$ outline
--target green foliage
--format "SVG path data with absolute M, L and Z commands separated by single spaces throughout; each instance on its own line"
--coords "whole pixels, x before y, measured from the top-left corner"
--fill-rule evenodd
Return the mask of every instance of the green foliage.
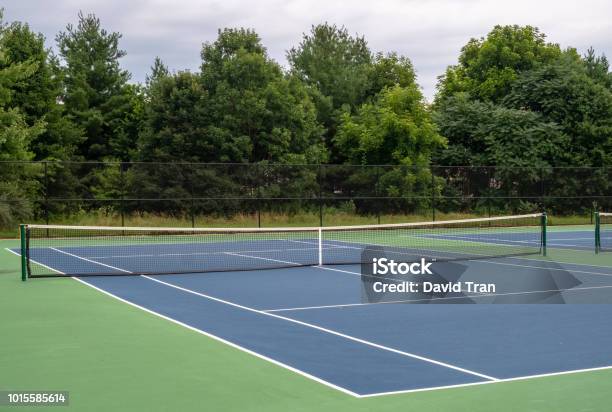
M 207 94 L 202 87 L 199 80 L 199 76 L 188 72 L 180 72 L 172 76 L 154 77 L 149 85 L 147 92 L 147 104 L 145 108 L 145 124 L 142 132 L 139 137 L 138 160 L 145 161 L 200 161 L 205 162 L 237 160 L 245 150 L 242 142 L 233 140 L 231 136 L 218 133 L 211 129 L 205 132 L 206 122 L 209 112 L 205 110 L 203 101 L 207 100 Z
M 106 108 L 108 126 L 112 131 L 112 135 L 107 146 L 111 157 L 116 160 L 125 161 L 129 161 L 137 156 L 135 152 L 137 139 L 140 132 L 144 126 L 145 102 L 145 97 L 143 88 L 139 85 L 126 84 L 122 89 L 120 95 L 113 99 L 109 100 L 107 109 Z
M 481 189 L 494 189 L 500 194 L 516 196 L 540 193 L 540 188 L 532 189 L 533 184 L 542 177 L 542 172 L 557 164 L 569 142 L 569 138 L 558 125 L 545 119 L 542 115 L 531 111 L 507 108 L 488 102 L 471 101 L 465 94 L 459 94 L 445 100 L 436 115 L 436 122 L 440 128 L 440 133 L 449 139 L 449 147 L 435 158 L 439 164 L 479 166 L 486 165 L 495 165 L 494 175 L 488 177 Z M 460 178 L 460 168 L 456 173 L 455 179 Z
M 397 53 L 390 53 L 386 55 L 381 53 L 377 53 L 370 69 L 367 97 L 374 96 L 384 89 L 398 85 L 402 87 L 415 87 L 416 83 L 416 74 L 413 66 L 410 60 L 406 57 L 397 55 Z
M 556 124 L 572 140 L 559 148 L 561 152 L 555 164 L 589 166 L 612 166 L 612 90 L 605 85 L 602 69 L 607 66 L 601 61 L 595 65 L 602 65 L 598 68 L 593 68 L 592 59 L 584 63 L 569 56 L 564 57 L 525 73 L 515 83 L 510 94 L 503 101 L 505 105 L 530 111 L 541 115 L 544 121 Z
M 424 106 L 422 96 L 415 84 L 410 87 L 401 87 L 397 85 L 383 90 L 373 102 L 363 104 L 353 116 L 344 114 L 334 142 L 338 150 L 344 153 L 352 164 L 393 164 L 402 166 L 389 169 L 384 169 L 378 179 L 378 193 L 387 196 L 396 197 L 431 194 L 431 174 L 428 167 L 432 153 L 445 146 L 445 139 L 437 133 L 429 114 Z M 408 209 L 412 211 L 424 205 L 421 199 L 411 199 L 408 205 L 403 206 L 404 210 Z M 349 186 L 356 182 L 346 181 Z
M 32 125 L 28 124 L 26 117 L 19 109 L 13 106 L 13 99 L 19 89 L 21 82 L 25 81 L 36 72 L 37 66 L 36 62 L 30 61 L 16 63 L 12 59 L 5 42 L 6 28 L 2 20 L 2 13 L 0 9 L 0 156 L 0 162 L 26 160 L 32 160 L 33 154 L 29 148 L 31 142 L 44 131 L 44 122 L 38 121 Z M 11 163 L 0 163 L 0 226 L 6 227 L 14 224 L 20 219 L 30 215 L 30 203 L 27 199 L 35 194 L 37 187 L 34 179 L 35 171 L 30 165 L 22 165 Z
M 446 100 L 436 114 L 435 119 L 440 128 L 440 133 L 448 138 L 452 144 L 436 159 L 443 164 L 455 164 L 479 166 L 484 165 L 494 165 L 502 167 L 531 167 L 535 168 L 554 165 L 563 152 L 568 140 L 559 126 L 552 122 L 548 122 L 539 114 L 531 111 L 507 108 L 490 103 L 472 101 L 464 94 L 459 94 Z
M 367 93 L 370 88 L 370 76 L 372 61 L 372 56 L 364 37 L 351 37 L 346 28 L 325 23 L 311 27 L 310 34 L 304 34 L 302 40 L 297 48 L 293 48 L 286 54 L 291 67 L 292 74 L 308 87 L 317 110 L 317 118 L 325 127 L 325 135 L 328 147 L 333 150 L 332 140 L 343 112 L 351 113 L 367 98 Z M 332 160 L 338 161 L 343 159 L 342 153 L 332 153 Z
M 285 76 L 278 64 L 269 59 L 257 35 L 248 29 L 227 29 L 220 32 L 216 41 L 203 46 L 201 73 L 180 72 L 171 75 L 158 59 L 155 63 L 147 84 L 144 128 L 139 137 L 139 159 L 147 161 L 202 162 L 320 163 L 328 158 L 321 136 L 323 128 L 317 123 L 315 107 L 304 85 L 293 76 Z M 164 193 L 164 187 L 175 187 L 174 197 L 188 197 L 190 193 L 212 196 L 240 191 L 235 182 L 243 179 L 235 165 L 231 168 L 201 172 L 196 169 L 187 169 L 187 174 L 169 174 L 164 171 L 149 170 L 145 173 L 133 167 L 129 175 L 140 176 L 150 184 L 141 185 L 138 193 Z M 294 177 L 305 185 L 313 178 L 307 174 Z M 244 177 L 248 182 L 253 177 Z M 275 190 L 272 186 L 265 191 Z M 206 209 L 212 206 L 200 205 Z
M 147 87 L 164 77 L 166 77 L 170 74 L 167 67 L 159 57 L 155 57 L 153 65 L 151 68 L 151 74 L 147 74 L 145 80 Z
M 374 102 L 362 105 L 355 116 L 344 115 L 337 135 L 334 140 L 339 151 L 345 153 L 350 162 L 354 164 L 394 164 L 427 166 L 429 162 L 431 153 L 445 145 L 445 139 L 438 135 L 427 111 L 423 105 L 421 92 L 413 84 L 413 88 L 396 86 L 384 90 Z
M 594 49 L 591 46 L 588 50 L 582 61 L 586 69 L 587 75 L 600 84 L 609 89 L 612 89 L 612 71 L 611 73 L 609 63 L 605 55 L 597 56 Z
M 27 24 L 14 22 L 3 29 L 1 41 L 8 60 L 14 63 L 22 63 L 31 64 L 35 67 L 31 75 L 19 80 L 14 86 L 10 106 L 19 108 L 30 126 L 42 121 L 46 122 L 46 129 L 31 142 L 30 147 L 34 153 L 37 160 L 48 159 L 69 160 L 74 155 L 77 146 L 82 140 L 82 132 L 65 116 L 64 107 L 56 101 L 61 93 L 61 84 L 55 59 L 44 47 L 44 39 L 42 35 L 32 32 Z
M 156 62 L 147 90 L 146 127 L 140 138 L 140 154 L 142 160 L 168 161 L 173 160 L 201 162 L 318 162 L 326 160 L 320 136 L 322 131 L 316 120 L 315 108 L 304 86 L 294 78 L 286 77 L 277 64 L 269 59 L 257 35 L 253 31 L 241 29 L 237 30 L 227 29 L 219 32 L 219 37 L 214 43 L 205 44 L 202 51 L 201 75 L 182 72 L 171 76 L 160 62 Z
M 446 165 L 496 166 L 492 175 L 486 175 L 475 193 L 483 198 L 490 192 L 516 197 L 541 195 L 545 181 L 548 195 L 565 199 L 560 206 L 555 203 L 551 207 L 562 212 L 593 206 L 575 194 L 580 193 L 600 196 L 607 191 L 609 177 L 604 169 L 598 169 L 583 175 L 574 170 L 567 174 L 551 168 L 557 166 L 608 166 L 612 164 L 612 101 L 609 66 L 605 57 L 597 57 L 591 48 L 583 59 L 572 49 L 561 52 L 558 46 L 545 43 L 545 36 L 532 27 L 495 27 L 486 39 L 470 41 L 462 50 L 458 65 L 449 68 L 439 83 L 439 93 L 436 99 L 434 119 L 442 135 L 448 138 L 449 146 L 435 155 L 436 163 Z M 517 212 L 534 208 L 533 201 L 515 201 L 513 205 L 501 197 L 492 207 L 498 211 L 508 207 Z M 460 168 L 447 177 L 448 182 L 465 180 Z M 460 191 L 454 193 L 455 187 L 443 187 L 443 193 L 458 196 L 465 195 Z
M 368 75 L 372 60 L 371 53 L 364 38 L 350 36 L 346 28 L 325 23 L 311 27 L 310 35 L 304 34 L 302 40 L 297 48 L 293 48 L 288 52 L 287 57 L 295 75 L 308 85 L 317 89 L 330 102 L 332 110 L 339 110 L 344 104 L 353 107 L 363 101 L 368 85 Z M 334 114 L 321 112 L 324 120 L 329 120 Z
M 256 33 L 243 29 L 226 29 L 219 32 L 218 39 L 213 43 L 205 44 L 202 51 L 201 80 L 202 86 L 207 93 L 206 110 L 208 114 L 207 129 L 221 136 L 229 136 L 237 142 L 237 147 L 243 149 L 236 160 L 255 162 L 263 161 L 284 162 L 289 161 L 318 162 L 323 160 L 324 151 L 316 147 L 321 145 L 321 135 L 322 131 L 316 121 L 315 108 L 301 83 L 285 77 L 279 65 L 269 58 Z
M 440 77 L 438 87 L 439 93 L 435 100 L 439 101 L 451 96 L 458 92 L 467 92 L 471 98 L 484 101 L 499 102 L 510 89 L 519 74 L 534 68 L 543 63 L 549 62 L 560 56 L 561 52 L 557 44 L 546 43 L 544 34 L 540 33 L 538 29 L 530 26 L 515 26 L 495 26 L 486 38 L 472 39 L 462 48 L 458 65 L 449 67 L 444 75 Z
M 227 29 L 219 32 L 219 37 L 214 43 L 205 44 L 202 51 L 201 75 L 183 72 L 170 76 L 164 69 L 159 72 L 163 75 L 152 75 L 148 90 L 148 107 L 146 113 L 146 128 L 140 139 L 141 156 L 143 160 L 174 160 L 202 162 L 257 162 L 262 161 L 285 162 L 317 162 L 325 159 L 321 144 L 321 129 L 316 120 L 315 109 L 303 85 L 293 79 L 284 76 L 279 66 L 268 58 L 258 36 L 253 31 L 241 29 L 237 30 Z
M 2 29 L 1 47 L 8 62 L 15 63 L 31 63 L 35 69 L 26 77 L 21 79 L 14 84 L 11 105 L 19 108 L 27 117 L 28 122 L 32 123 L 44 116 L 50 107 L 55 103 L 57 89 L 57 83 L 53 78 L 53 74 L 48 61 L 48 54 L 44 47 L 44 39 L 42 35 L 33 33 L 27 24 L 23 24 L 19 22 L 14 22 Z
M 395 53 L 372 55 L 364 38 L 350 36 L 346 28 L 325 23 L 312 27 L 309 34 L 305 34 L 299 46 L 290 50 L 287 55 L 293 75 L 306 85 L 317 109 L 317 117 L 324 126 L 327 146 L 332 162 L 339 163 L 352 160 L 334 143 L 338 127 L 343 121 L 344 116 L 349 116 L 357 112 L 362 104 L 376 100 L 376 95 L 386 88 L 397 86 L 412 88 L 416 86 L 416 76 L 410 60 Z
M 63 99 L 67 115 L 84 131 L 86 138 L 79 148 L 79 154 L 89 160 L 101 160 L 109 157 L 127 160 L 136 138 L 135 132 L 138 127 L 125 126 L 127 122 L 138 116 L 140 105 L 135 103 L 134 98 L 137 89 L 126 84 L 130 76 L 128 72 L 120 68 L 119 60 L 126 53 L 118 47 L 121 36 L 119 33 L 109 33 L 101 27 L 100 20 L 93 15 L 78 14 L 79 21 L 77 26 L 68 25 L 65 32 L 60 32 L 56 39 L 63 65 L 61 71 L 65 89 Z

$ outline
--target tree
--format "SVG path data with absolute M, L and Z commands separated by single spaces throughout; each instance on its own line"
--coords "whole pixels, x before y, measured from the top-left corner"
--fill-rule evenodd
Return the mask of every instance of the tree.
M 201 72 L 196 75 L 185 71 L 170 75 L 159 59 L 155 61 L 147 86 L 147 103 L 145 111 L 145 126 L 139 138 L 140 160 L 152 161 L 266 163 L 318 163 L 326 161 L 326 153 L 321 136 L 323 131 L 316 120 L 315 108 L 303 84 L 293 77 L 285 75 L 278 64 L 269 59 L 256 32 L 243 29 L 227 29 L 220 31 L 217 41 L 203 45 Z M 153 192 L 169 184 L 182 193 L 173 193 L 174 198 L 195 194 L 199 197 L 241 192 L 242 181 L 253 180 L 254 176 L 242 176 L 239 167 L 227 168 L 221 167 L 204 169 L 194 166 L 178 174 L 162 170 L 142 173 L 144 179 L 138 179 L 143 189 Z M 210 201 L 206 207 L 216 204 L 218 210 L 229 207 Z
M 291 66 L 292 73 L 308 86 L 317 108 L 317 119 L 326 127 L 326 138 L 330 149 L 337 124 L 343 112 L 352 113 L 359 105 L 365 101 L 369 88 L 369 78 L 372 61 L 372 56 L 364 37 L 352 37 L 345 28 L 325 23 L 312 27 L 309 34 L 304 34 L 302 40 L 297 48 L 292 48 L 287 54 L 287 58 Z
M 408 206 L 412 211 L 424 207 L 431 194 L 431 175 L 428 167 L 432 153 L 445 146 L 446 140 L 438 134 L 423 101 L 423 97 L 416 85 L 409 87 L 401 87 L 397 85 L 383 90 L 374 101 L 363 104 L 354 115 L 345 114 L 342 118 L 334 143 L 338 151 L 345 153 L 349 162 L 353 164 L 370 165 L 400 165 L 396 167 L 383 169 L 377 181 L 379 193 L 387 196 L 413 198 Z M 354 177 L 345 184 L 352 185 L 367 182 L 372 173 L 368 168 L 362 168 L 363 176 Z M 368 204 L 361 204 L 359 209 L 370 212 Z M 388 203 L 387 207 L 400 208 L 400 204 L 392 205 Z M 406 204 L 401 208 L 406 210 Z
M 570 139 L 565 146 L 561 147 L 562 152 L 557 160 L 556 165 L 589 166 L 612 166 L 612 90 L 605 86 L 603 71 L 606 66 L 602 60 L 596 64 L 602 66 L 595 69 L 591 58 L 587 56 L 586 62 L 578 60 L 572 55 L 566 55 L 557 60 L 525 73 L 518 78 L 509 94 L 503 101 L 506 106 L 538 113 L 545 121 L 555 123 Z
M 3 14 L 0 8 L 0 161 L 16 161 L 31 160 L 34 154 L 28 149 L 31 142 L 44 131 L 44 122 L 40 120 L 31 125 L 27 123 L 27 118 L 18 108 L 14 107 L 13 98 L 19 88 L 20 83 L 36 73 L 37 65 L 36 61 L 16 62 L 11 60 L 5 43 L 6 27 L 2 19 Z M 18 219 L 28 218 L 31 212 L 31 206 L 27 198 L 37 190 L 35 175 L 36 171 L 27 164 L 11 163 L 0 163 L 0 226 L 5 227 L 15 224 Z
M 435 156 L 437 164 L 472 166 L 468 175 L 463 175 L 464 168 L 449 169 L 449 182 L 461 182 L 467 179 L 468 183 L 459 192 L 453 184 L 444 187 L 444 196 L 465 197 L 473 197 L 477 203 L 470 206 L 476 209 L 485 205 L 480 203 L 494 197 L 495 207 L 506 212 L 510 206 L 517 212 L 533 211 L 538 207 L 530 202 L 519 201 L 512 205 L 507 201 L 506 197 L 528 197 L 541 194 L 540 180 L 544 172 L 548 175 L 552 167 L 557 165 L 568 144 L 569 138 L 558 125 L 545 119 L 542 115 L 528 110 L 508 108 L 488 102 L 472 101 L 466 93 L 459 93 L 454 96 L 445 99 L 436 112 L 435 119 L 440 131 L 452 144 Z M 480 166 L 495 166 L 494 169 L 480 168 Z
M 545 119 L 541 114 L 526 110 L 507 108 L 487 102 L 476 102 L 469 99 L 466 94 L 459 94 L 445 101 L 444 108 L 436 113 L 436 120 L 441 134 L 454 143 L 437 158 L 441 164 L 470 165 L 474 166 L 493 165 L 501 167 L 533 168 L 537 174 L 537 169 L 546 166 L 554 166 L 562 155 L 568 141 L 566 136 L 558 125 Z
M 368 98 L 373 97 L 384 89 L 395 86 L 408 87 L 414 87 L 416 84 L 416 74 L 413 66 L 410 60 L 406 57 L 397 55 L 397 53 L 390 53 L 385 55 L 382 53 L 377 53 L 370 69 L 368 86 L 369 88 L 366 94 Z
M 44 130 L 45 122 L 39 121 L 31 126 L 27 123 L 25 115 L 17 108 L 11 106 L 16 85 L 21 81 L 32 75 L 36 70 L 36 63 L 31 62 L 19 63 L 11 63 L 7 58 L 4 49 L 0 44 L 0 161 L 13 161 L 32 160 L 33 154 L 29 149 L 30 142 Z M 11 172 L 3 168 L 3 178 L 10 180 L 17 176 L 11 176 Z
M 33 125 L 40 121 L 45 121 L 46 125 L 45 131 L 29 144 L 34 153 L 37 160 L 68 160 L 74 155 L 78 144 L 82 141 L 82 132 L 66 117 L 63 105 L 58 103 L 58 98 L 62 92 L 55 59 L 53 55 L 44 48 L 44 37 L 31 31 L 28 25 L 18 22 L 14 22 L 3 29 L 1 41 L 7 57 L 13 63 L 32 63 L 36 65 L 33 73 L 15 84 L 10 106 L 19 108 L 29 125 Z
M 605 55 L 597 56 L 594 49 L 592 47 L 588 49 L 587 53 L 584 57 L 583 62 L 586 68 L 587 75 L 600 84 L 609 89 L 612 89 L 612 71 L 611 73 L 609 63 Z
M 137 159 L 143 161 L 169 162 L 176 161 L 205 162 L 238 160 L 243 151 L 236 142 L 232 142 L 230 136 L 226 140 L 210 133 L 205 133 L 206 118 L 209 114 L 202 103 L 207 97 L 199 81 L 199 75 L 188 72 L 178 72 L 176 75 L 152 78 L 148 88 L 147 104 L 145 108 L 145 124 L 139 138 L 138 155 Z M 234 151 L 238 151 L 238 157 Z
M 445 74 L 439 78 L 437 102 L 460 92 L 466 92 L 473 99 L 484 101 L 498 102 L 509 92 L 513 82 L 517 79 L 519 74 L 534 68 L 541 64 L 550 62 L 560 56 L 561 50 L 557 44 L 546 43 L 546 37 L 533 26 L 495 26 L 486 38 L 476 39 L 472 38 L 462 49 L 458 64 L 447 69 Z
M 64 32 L 60 32 L 56 38 L 62 63 L 62 72 L 65 91 L 62 99 L 68 115 L 85 132 L 85 140 L 79 147 L 79 154 L 88 160 L 101 160 L 109 158 L 125 160 L 129 158 L 129 150 L 137 143 L 133 128 L 125 127 L 125 118 L 136 116 L 139 105 L 134 102 L 137 89 L 128 85 L 129 73 L 120 67 L 119 59 L 125 56 L 125 52 L 119 48 L 120 33 L 110 33 L 101 27 L 100 21 L 95 15 L 79 13 L 77 27 L 69 24 Z
M 218 138 L 237 149 L 233 160 L 256 162 L 262 161 L 281 162 L 320 162 L 326 159 L 321 137 L 322 131 L 316 120 L 315 108 L 306 90 L 301 83 L 285 76 L 279 65 L 268 57 L 258 35 L 251 30 L 239 29 L 223 29 L 214 43 L 206 43 L 202 50 L 201 81 L 202 87 L 206 92 L 206 134 Z
M 149 86 L 153 83 L 161 79 L 162 78 L 166 77 L 170 74 L 167 67 L 159 57 L 155 57 L 153 65 L 151 68 L 151 74 L 146 75 L 145 82 L 146 85 Z
M 445 139 L 438 135 L 427 111 L 424 106 L 420 92 L 414 84 L 412 88 L 396 86 L 384 90 L 373 103 L 366 103 L 360 107 L 355 115 L 344 114 L 337 136 L 333 140 L 339 150 L 347 154 L 348 160 L 353 164 L 398 164 L 410 166 L 427 166 L 432 153 L 445 145 Z

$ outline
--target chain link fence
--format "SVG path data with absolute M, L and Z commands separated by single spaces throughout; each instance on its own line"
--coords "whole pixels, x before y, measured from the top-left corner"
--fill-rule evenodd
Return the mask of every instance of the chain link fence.
M 612 210 L 612 168 L 523 168 L 430 166 L 426 168 L 394 165 L 326 165 L 170 163 L 54 162 L 0 162 L 0 202 L 0 226 L 9 227 L 20 221 L 44 223 L 136 225 L 144 224 L 193 226 L 220 225 L 258 226 L 299 225 L 328 225 L 438 219 L 471 216 L 487 216 L 546 211 L 557 219 L 556 223 L 590 223 L 594 210 Z

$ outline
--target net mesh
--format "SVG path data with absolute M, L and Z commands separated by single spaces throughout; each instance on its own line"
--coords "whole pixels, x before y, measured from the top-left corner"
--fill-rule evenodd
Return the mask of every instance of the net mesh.
M 596 242 L 600 251 L 612 251 L 612 213 L 606 213 L 600 212 L 599 217 L 597 221 L 599 226 L 596 230 L 596 234 L 597 234 L 599 238 Z
M 26 232 L 25 252 L 28 277 L 157 274 L 168 274 L 267 269 L 316 265 L 343 265 L 371 263 L 372 257 L 385 257 L 401 262 L 415 261 L 423 257 L 438 260 L 464 260 L 540 253 L 542 249 L 542 214 L 532 214 L 506 217 L 418 223 L 361 226 L 254 229 L 217 229 L 85 227 L 46 225 L 27 225 Z

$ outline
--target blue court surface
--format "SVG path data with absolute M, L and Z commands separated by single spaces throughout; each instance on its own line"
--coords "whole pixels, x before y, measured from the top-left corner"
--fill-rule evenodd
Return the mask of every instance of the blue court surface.
M 364 302 L 359 265 L 338 265 L 166 275 L 85 277 L 78 280 L 122 301 L 267 360 L 331 387 L 358 397 L 486 383 L 612 367 L 612 304 L 612 297 L 612 267 L 562 263 L 536 255 L 470 260 L 462 263 L 462 275 L 477 281 L 500 281 L 510 288 L 506 293 L 476 295 L 474 302 L 519 303 L 515 304 L 450 304 L 448 299 L 442 298 L 423 304 Z M 57 272 L 76 265 L 88 272 L 109 269 L 130 272 L 143 260 L 166 255 L 169 268 L 175 263 L 175 250 L 168 250 L 169 245 L 140 245 L 137 253 L 125 255 L 125 246 L 55 248 L 53 252 L 34 251 L 33 260 Z M 550 231 L 548 241 L 549 248 L 593 250 L 593 234 L 587 231 Z M 511 239 L 492 233 L 478 236 L 478 242 L 508 244 L 524 241 L 516 237 Z M 543 275 L 545 279 L 538 290 L 520 289 L 525 280 Z M 262 250 L 227 258 L 266 260 L 266 251 Z M 187 244 L 172 245 L 186 254 L 197 253 Z M 469 234 L 457 235 L 437 235 L 446 241 L 460 235 L 470 242 Z M 524 304 L 532 301 L 569 304 Z

